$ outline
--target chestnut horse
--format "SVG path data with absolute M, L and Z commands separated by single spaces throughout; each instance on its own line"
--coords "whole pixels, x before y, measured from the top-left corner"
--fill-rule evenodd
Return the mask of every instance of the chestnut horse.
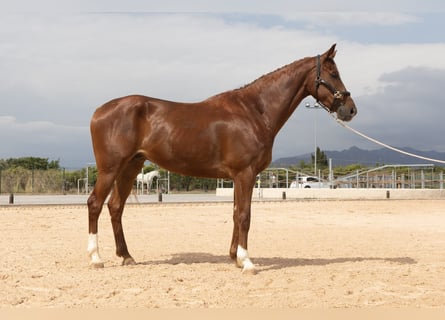
M 219 94 L 199 103 L 179 103 L 138 95 L 132 95 L 111 100 L 97 109 L 92 118 L 90 128 L 98 173 L 97 182 L 88 200 L 89 222 L 88 252 L 91 266 L 104 267 L 98 248 L 98 219 L 107 196 L 111 193 L 108 204 L 115 240 L 117 257 L 123 257 L 123 265 L 136 264 L 127 248 L 121 220 L 125 203 L 132 189 L 134 179 L 140 171 L 146 159 L 168 170 L 184 175 L 215 178 L 226 178 L 234 180 L 233 232 L 230 249 L 230 256 L 243 271 L 254 272 L 255 268 L 248 255 L 248 233 L 250 225 L 252 194 L 256 175 L 268 167 L 272 157 L 272 148 L 275 137 L 290 116 L 304 98 L 311 94 L 328 112 L 336 112 L 338 119 L 350 121 L 358 112 L 353 101 L 341 80 L 334 59 L 336 53 L 335 44 L 324 54 L 298 60 L 264 76 L 241 88 Z

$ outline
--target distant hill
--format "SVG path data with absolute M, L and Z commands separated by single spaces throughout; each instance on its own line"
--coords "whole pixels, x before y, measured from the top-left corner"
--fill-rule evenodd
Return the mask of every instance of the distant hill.
M 327 157 L 332 159 L 333 166 L 341 166 L 353 164 L 361 164 L 367 166 L 373 166 L 377 164 L 381 165 L 388 164 L 441 164 L 423 160 L 396 152 L 389 149 L 384 148 L 373 150 L 364 150 L 354 146 L 346 150 L 338 151 L 329 151 L 321 150 L 326 153 Z M 291 157 L 279 158 L 272 162 L 271 167 L 288 167 L 294 165 L 298 165 L 301 161 L 305 161 L 307 163 L 311 163 L 311 153 Z M 398 149 L 425 157 L 441 160 L 445 160 L 445 152 L 427 151 L 421 151 L 407 147 Z

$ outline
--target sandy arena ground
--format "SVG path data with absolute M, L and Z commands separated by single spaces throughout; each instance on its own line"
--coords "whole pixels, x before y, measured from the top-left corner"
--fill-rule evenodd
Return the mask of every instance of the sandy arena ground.
M 120 266 L 121 259 L 116 257 L 112 231 L 107 210 L 102 213 L 99 228 L 99 245 L 105 268 L 97 270 L 88 268 L 87 245 L 87 211 L 84 205 L 30 206 L 12 206 L 0 207 L 0 307 L 55 307 L 59 308 L 94 307 L 202 308 L 223 307 L 360 308 L 379 306 L 392 307 L 443 307 L 445 303 L 445 200 L 304 201 L 256 202 L 253 207 L 249 252 L 259 271 L 257 275 L 243 275 L 228 257 L 232 228 L 231 203 L 128 205 L 124 217 L 124 227 L 130 252 L 140 264 L 127 267 Z

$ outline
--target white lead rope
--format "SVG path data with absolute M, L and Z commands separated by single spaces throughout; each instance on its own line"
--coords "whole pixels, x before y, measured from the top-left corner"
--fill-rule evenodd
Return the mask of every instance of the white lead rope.
M 342 126 L 347 129 L 364 138 L 377 144 L 394 151 L 413 157 L 433 162 L 442 163 L 440 164 L 445 164 L 444 160 L 433 159 L 431 158 L 425 157 L 401 150 L 381 142 L 366 135 L 352 128 L 342 121 L 331 114 L 336 121 Z

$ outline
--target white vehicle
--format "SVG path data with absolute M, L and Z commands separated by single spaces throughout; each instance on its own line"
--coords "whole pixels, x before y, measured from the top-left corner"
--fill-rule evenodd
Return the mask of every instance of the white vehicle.
M 320 180 L 318 177 L 312 176 L 302 176 L 298 177 L 298 184 L 295 180 L 291 182 L 290 188 L 330 188 L 330 184 L 328 182 Z

